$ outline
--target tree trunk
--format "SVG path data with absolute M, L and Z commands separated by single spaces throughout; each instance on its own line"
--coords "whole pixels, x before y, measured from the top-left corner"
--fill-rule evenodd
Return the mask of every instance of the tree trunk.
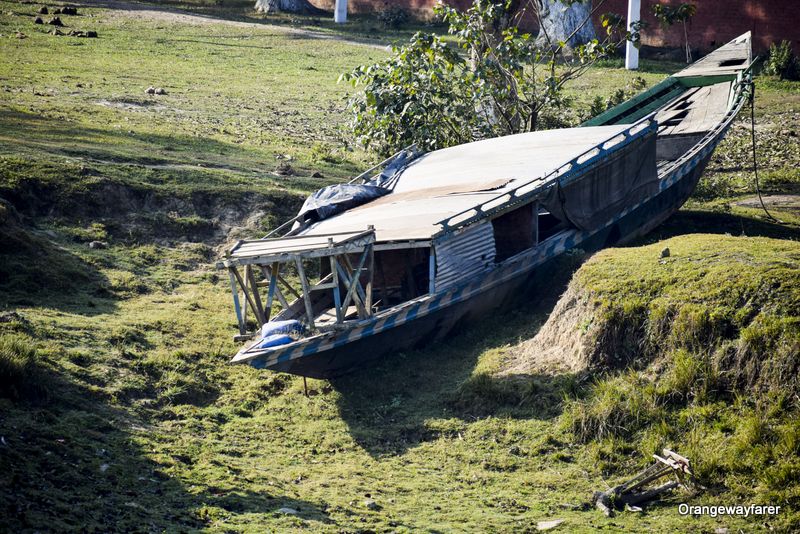
M 590 1 L 577 2 L 567 6 L 558 0 L 538 0 L 539 6 L 539 17 L 541 25 L 538 41 L 542 45 L 556 46 L 559 41 L 565 41 L 569 47 L 575 47 L 588 42 L 597 37 L 590 16 L 592 6 Z
M 255 7 L 256 11 L 267 13 L 285 12 L 318 15 L 325 12 L 311 4 L 308 0 L 256 0 Z

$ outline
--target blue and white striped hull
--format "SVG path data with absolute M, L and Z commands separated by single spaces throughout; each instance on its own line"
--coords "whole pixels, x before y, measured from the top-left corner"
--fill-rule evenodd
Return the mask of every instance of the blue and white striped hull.
M 405 350 L 419 347 L 444 336 L 458 325 L 526 295 L 535 288 L 539 277 L 547 285 L 546 268 L 567 251 L 574 249 L 592 252 L 611 245 L 620 244 L 647 233 L 664 221 L 681 207 L 692 193 L 714 150 L 742 106 L 741 99 L 722 122 L 685 155 L 663 172 L 658 193 L 645 201 L 624 211 L 599 230 L 592 232 L 574 230 L 557 234 L 534 248 L 507 260 L 491 270 L 472 277 L 442 292 L 424 296 L 384 311 L 358 323 L 348 330 L 321 334 L 279 347 L 252 351 L 242 351 L 237 359 L 258 368 L 282 371 L 309 377 L 324 378 L 338 375 L 362 366 L 372 360 Z

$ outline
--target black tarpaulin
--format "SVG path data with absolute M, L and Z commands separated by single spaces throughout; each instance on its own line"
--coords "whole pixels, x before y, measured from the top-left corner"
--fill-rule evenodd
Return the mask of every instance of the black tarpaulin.
M 622 148 L 607 155 L 589 169 L 576 176 L 565 175 L 556 186 L 552 187 L 542 202 L 545 208 L 557 218 L 570 222 L 582 230 L 593 230 L 602 226 L 625 209 L 633 206 L 658 192 L 659 187 L 656 163 L 656 132 L 654 131 L 641 139 L 633 141 Z
M 383 187 L 365 184 L 338 184 L 325 187 L 317 191 L 307 198 L 298 214 L 305 221 L 310 221 L 314 222 L 323 220 L 378 198 L 391 192 L 391 190 Z

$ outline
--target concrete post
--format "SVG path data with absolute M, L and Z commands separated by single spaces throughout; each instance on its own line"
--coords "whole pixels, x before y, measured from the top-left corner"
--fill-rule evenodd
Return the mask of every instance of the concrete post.
M 334 15 L 334 19 L 335 23 L 341 24 L 347 22 L 347 0 L 336 0 L 335 5 Z
M 627 40 L 626 45 L 626 53 L 625 68 L 629 70 L 637 70 L 639 62 L 639 51 L 633 43 Z M 640 0 L 628 0 L 627 25 L 628 31 L 630 31 L 634 23 L 640 21 L 640 10 L 641 4 Z

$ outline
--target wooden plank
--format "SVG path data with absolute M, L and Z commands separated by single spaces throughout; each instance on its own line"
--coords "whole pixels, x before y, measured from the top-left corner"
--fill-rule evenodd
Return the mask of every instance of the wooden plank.
M 273 305 L 275 294 L 275 286 L 277 285 L 277 281 L 275 277 L 271 276 L 270 272 L 266 266 L 261 266 L 262 273 L 266 280 L 268 285 L 267 300 L 265 312 L 265 317 L 267 321 L 270 319 L 271 314 L 271 310 Z
M 315 328 L 314 323 L 313 307 L 311 302 L 309 285 L 302 262 L 301 258 L 296 258 L 295 262 L 296 264 L 303 292 L 303 298 L 305 306 L 308 323 L 308 327 L 313 330 Z
M 300 294 L 292 287 L 290 283 L 283 278 L 280 274 L 277 274 L 277 278 L 279 282 L 283 283 L 288 290 L 295 298 L 300 299 L 302 298 Z
M 366 292 L 365 307 L 368 315 L 372 315 L 373 289 L 374 256 L 374 249 L 373 245 L 368 245 L 368 252 L 369 256 L 368 259 L 369 263 L 367 276 L 368 276 L 366 287 Z
M 365 250 L 362 254 L 357 269 L 354 269 L 347 256 L 341 256 L 347 268 L 352 272 L 352 277 L 349 278 L 350 282 L 350 287 L 348 290 L 348 294 L 345 298 L 345 307 L 349 302 L 348 296 L 352 295 L 353 300 L 359 309 L 359 318 L 365 318 L 370 315 L 365 308 L 365 295 L 360 282 L 360 275 L 367 258 L 367 251 Z
M 229 270 L 230 284 L 233 297 L 235 313 L 236 315 L 240 333 L 240 335 L 246 335 L 246 326 L 242 316 L 242 312 L 240 304 L 238 287 L 233 272 L 235 268 L 231 267 Z
M 620 104 L 581 124 L 581 126 L 599 126 L 603 125 L 614 124 L 623 119 L 627 122 L 630 122 L 629 117 L 633 111 L 644 106 L 650 107 L 655 102 L 657 107 L 665 102 L 664 95 L 674 92 L 674 86 L 678 84 L 677 80 L 671 77 L 664 80 L 651 88 Z
M 343 323 L 343 316 L 341 304 L 341 299 L 337 266 L 337 261 L 335 256 L 329 257 L 334 287 L 333 288 L 333 294 L 336 318 L 337 323 Z
M 353 267 L 348 257 L 344 254 L 342 257 L 346 265 L 356 276 L 356 278 L 359 282 L 356 286 L 356 290 L 361 300 L 362 304 L 365 302 L 365 294 L 363 289 L 360 283 L 360 275 L 366 260 L 366 249 L 360 259 L 358 268 L 357 272 Z
M 364 313 L 363 308 L 363 304 L 360 300 L 358 293 L 355 290 L 355 286 L 360 283 L 356 277 L 350 278 L 344 268 L 337 264 L 337 268 L 341 277 L 345 280 L 345 283 L 348 287 L 348 291 L 342 304 L 342 308 L 345 309 L 349 306 L 350 300 L 353 300 L 357 307 L 360 308 L 359 315 L 360 316 Z
M 244 289 L 244 293 L 246 300 L 254 311 L 256 307 L 250 294 L 246 289 L 246 285 L 241 276 L 236 268 L 232 268 L 231 271 L 240 285 Z M 244 318 L 246 322 L 246 314 L 244 314 Z
M 248 303 L 249 299 L 245 298 L 243 305 L 243 316 L 246 323 L 248 313 Z M 248 294 L 248 280 L 246 276 L 243 283 L 243 293 L 246 297 Z M 237 278 L 240 276 L 237 270 L 235 273 Z M 241 277 L 240 280 L 241 282 Z
M 267 319 L 260 296 L 254 273 L 251 266 L 247 266 L 245 271 L 248 278 L 251 289 L 256 306 L 255 311 L 262 326 L 269 319 Z
M 394 250 L 405 250 L 415 248 L 426 248 L 430 247 L 430 240 L 411 240 L 407 241 L 397 241 L 382 243 L 374 243 L 375 251 Z
M 289 309 L 290 305 L 284 296 L 278 284 L 280 277 L 279 273 L 280 265 L 279 263 L 275 263 L 271 268 L 266 266 L 261 268 L 264 269 L 270 274 L 270 281 L 275 280 L 274 296 L 277 297 L 281 305 L 285 309 Z M 273 277 L 272 273 L 275 273 Z

